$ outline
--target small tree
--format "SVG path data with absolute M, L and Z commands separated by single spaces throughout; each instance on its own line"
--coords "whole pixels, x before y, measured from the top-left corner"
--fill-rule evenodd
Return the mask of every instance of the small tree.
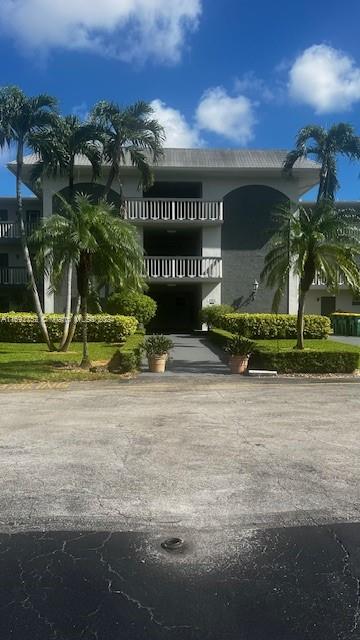
M 57 104 L 56 98 L 43 94 L 33 97 L 28 97 L 17 87 L 11 86 L 0 89 L 0 148 L 15 146 L 16 150 L 16 186 L 17 214 L 19 225 L 22 250 L 30 284 L 35 309 L 43 336 L 50 350 L 53 349 L 47 330 L 32 264 L 28 243 L 26 228 L 23 212 L 22 190 L 24 154 L 27 147 L 31 146 L 31 137 L 37 132 L 42 131 L 50 132 L 55 116 L 54 111 Z
M 319 187 L 318 191 L 317 202 L 331 200 L 335 200 L 335 194 L 339 186 L 337 175 L 337 156 L 342 155 L 352 160 L 360 159 L 360 138 L 356 135 L 353 127 L 349 124 L 344 123 L 340 123 L 332 126 L 329 130 L 317 125 L 310 125 L 305 127 L 300 130 L 297 136 L 295 149 L 289 152 L 284 164 L 284 172 L 291 173 L 294 165 L 299 159 L 303 159 L 310 155 L 321 164 Z
M 140 101 L 123 109 L 114 102 L 101 101 L 92 109 L 92 122 L 103 131 L 103 150 L 104 158 L 110 166 L 109 174 L 104 192 L 104 198 L 107 199 L 113 183 L 117 181 L 121 198 L 123 196 L 121 180 L 121 168 L 128 161 L 139 170 L 140 182 L 145 188 L 151 186 L 154 178 L 149 163 L 149 157 L 155 163 L 163 153 L 163 143 L 165 139 L 164 129 L 152 116 L 154 112 L 152 108 L 148 103 Z
M 75 115 L 64 116 L 56 116 L 51 130 L 47 131 L 41 130 L 34 133 L 31 137 L 30 142 L 32 147 L 39 155 L 39 160 L 35 165 L 32 172 L 32 179 L 35 183 L 45 175 L 52 176 L 66 176 L 68 183 L 68 193 L 67 202 L 73 207 L 75 194 L 75 163 L 76 155 L 81 154 L 88 159 L 92 167 L 92 179 L 95 180 L 99 176 L 101 168 L 101 148 L 99 142 L 100 133 L 94 124 L 84 123 Z M 73 263 L 69 260 L 66 271 L 66 296 L 65 317 L 63 335 L 59 350 L 66 351 L 71 340 L 70 328 Z M 76 302 L 73 323 L 77 316 L 76 311 L 78 304 Z
M 81 305 L 83 348 L 81 367 L 88 368 L 90 364 L 87 336 L 87 312 L 90 280 L 95 277 L 100 283 L 122 288 L 126 286 L 140 290 L 143 285 L 143 256 L 135 227 L 117 217 L 113 206 L 105 202 L 93 204 L 88 196 L 77 194 L 74 199 L 74 207 L 62 199 L 63 206 L 60 213 L 54 214 L 44 222 L 43 227 L 34 235 L 34 241 L 37 248 L 37 258 L 39 263 L 49 274 L 54 288 L 58 287 L 69 259 L 73 262 L 76 270 L 78 291 L 81 299 Z
M 306 296 L 317 274 L 325 281 L 330 291 L 337 291 L 340 273 L 344 275 L 349 286 L 354 290 L 360 290 L 360 272 L 357 260 L 360 255 L 360 229 L 359 220 L 353 211 L 336 209 L 331 202 L 323 202 L 314 207 L 301 207 L 294 211 L 287 207 L 281 207 L 275 216 L 278 229 L 272 240 L 270 249 L 265 258 L 265 265 L 260 277 L 268 287 L 275 289 L 272 311 L 277 312 L 282 297 L 285 293 L 290 273 L 293 272 L 299 279 L 297 330 L 297 349 L 304 349 L 304 317 Z

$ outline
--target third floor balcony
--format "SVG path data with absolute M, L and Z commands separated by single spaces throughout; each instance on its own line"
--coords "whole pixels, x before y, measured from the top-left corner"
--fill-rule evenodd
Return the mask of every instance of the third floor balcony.
M 125 216 L 127 220 L 136 223 L 151 223 L 158 224 L 165 223 L 172 224 L 177 223 L 182 224 L 206 224 L 211 225 L 223 223 L 223 202 L 219 201 L 207 201 L 195 199 L 144 199 L 130 199 L 126 201 L 126 211 Z

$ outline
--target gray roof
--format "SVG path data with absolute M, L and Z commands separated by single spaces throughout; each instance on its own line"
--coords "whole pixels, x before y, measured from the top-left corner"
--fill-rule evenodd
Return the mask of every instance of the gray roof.
M 190 149 L 168 148 L 164 150 L 164 156 L 157 162 L 155 166 L 166 168 L 232 169 L 270 169 L 281 170 L 287 154 L 287 150 L 264 150 L 242 149 Z M 319 170 L 319 165 L 314 161 L 307 159 L 299 160 L 295 165 L 295 169 L 315 170 Z M 25 156 L 24 165 L 31 165 L 38 161 L 38 156 L 34 155 Z M 83 156 L 77 156 L 76 161 L 76 166 L 87 166 L 91 163 Z M 127 159 L 126 165 L 131 167 L 131 161 Z M 10 168 L 17 163 L 15 161 L 10 163 Z

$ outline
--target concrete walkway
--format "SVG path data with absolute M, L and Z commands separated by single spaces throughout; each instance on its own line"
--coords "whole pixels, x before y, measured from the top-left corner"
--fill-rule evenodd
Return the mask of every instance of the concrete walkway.
M 355 346 L 360 347 L 360 337 L 350 336 L 346 336 L 332 335 L 334 336 L 329 336 L 329 339 L 333 341 L 340 342 L 346 344 Z
M 207 341 L 205 336 L 200 335 L 173 334 L 169 336 L 173 341 L 175 346 L 170 355 L 170 359 L 167 366 L 166 376 L 171 376 L 175 374 L 219 374 L 226 375 L 230 374 L 228 366 L 221 358 L 221 351 Z M 143 375 L 158 375 L 148 373 L 147 363 L 144 361 L 143 371 Z

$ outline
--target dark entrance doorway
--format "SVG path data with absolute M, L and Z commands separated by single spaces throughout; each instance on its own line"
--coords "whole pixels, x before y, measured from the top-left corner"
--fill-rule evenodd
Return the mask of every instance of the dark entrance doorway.
M 189 332 L 199 328 L 200 324 L 199 318 L 199 314 L 201 306 L 201 285 L 193 285 L 189 286 L 183 285 L 160 285 L 158 286 L 151 286 L 148 293 L 157 302 L 158 306 L 157 314 L 149 327 L 149 331 L 174 332 Z
M 321 315 L 324 316 L 329 316 L 336 311 L 336 297 L 334 296 L 324 296 L 322 297 L 321 298 Z

